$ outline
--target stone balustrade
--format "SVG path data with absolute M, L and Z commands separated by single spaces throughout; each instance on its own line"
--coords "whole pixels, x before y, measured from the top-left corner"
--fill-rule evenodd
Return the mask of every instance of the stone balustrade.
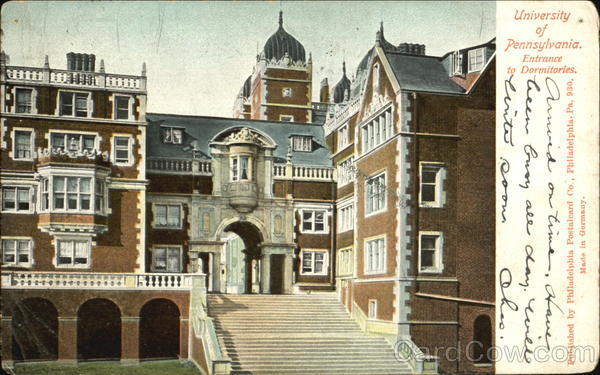
M 273 178 L 279 180 L 289 179 L 293 180 L 312 181 L 334 181 L 335 177 L 335 169 L 331 167 L 315 166 L 309 166 L 286 164 L 275 164 L 273 168 Z
M 359 110 L 360 104 L 360 95 L 352 99 L 348 102 L 334 105 L 331 105 L 329 108 L 324 126 L 324 130 L 325 136 L 327 136 L 344 123 L 353 115 Z
M 132 289 L 155 290 L 190 290 L 192 285 L 192 278 L 193 274 L 170 274 L 164 273 L 142 274 L 84 273 L 76 272 L 28 272 L 30 271 L 19 272 L 3 271 L 1 277 L 1 287 L 8 289 L 83 289 L 106 290 Z
M 121 90 L 146 91 L 146 76 L 140 76 L 95 72 L 65 70 L 44 68 L 13 66 L 5 66 L 5 74 L 1 79 L 24 83 L 28 82 L 49 84 L 53 85 L 117 89 Z

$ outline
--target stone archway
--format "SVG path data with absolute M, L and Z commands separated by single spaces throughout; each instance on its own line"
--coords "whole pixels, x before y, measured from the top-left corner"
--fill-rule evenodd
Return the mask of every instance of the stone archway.
M 56 360 L 58 356 L 58 312 L 52 302 L 42 298 L 28 298 L 15 304 L 12 319 L 13 345 L 12 343 L 13 359 L 17 361 L 27 361 Z
M 226 243 L 225 248 L 227 252 L 225 255 L 226 273 L 233 272 L 244 272 L 243 277 L 237 279 L 243 279 L 244 283 L 242 292 L 247 293 L 256 293 L 260 292 L 259 281 L 259 270 L 261 255 L 261 251 L 260 246 L 263 241 L 263 236 L 259 229 L 253 224 L 247 221 L 236 221 L 226 226 L 222 231 L 235 234 L 243 243 L 243 248 L 238 249 L 233 249 Z M 242 262 L 242 267 L 235 266 L 238 262 Z M 228 279 L 235 279 L 235 277 L 228 277 Z
M 77 339 L 78 355 L 79 360 L 115 360 L 120 359 L 121 351 L 121 315 L 120 310 L 115 303 L 107 299 L 101 298 L 96 298 L 87 301 L 81 305 L 78 311 Z
M 162 359 L 177 358 L 179 354 L 180 332 L 180 312 L 178 306 L 170 300 L 162 298 L 153 299 L 144 304 L 140 311 L 140 324 L 139 351 L 140 359 Z

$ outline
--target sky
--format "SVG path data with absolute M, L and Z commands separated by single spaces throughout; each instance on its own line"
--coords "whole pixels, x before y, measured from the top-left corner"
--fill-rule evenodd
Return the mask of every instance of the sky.
M 331 87 L 341 78 L 342 60 L 346 61 L 350 79 L 362 57 L 374 45 L 376 32 L 383 21 L 385 38 L 395 45 L 405 42 L 426 44 L 427 55 L 441 55 L 453 50 L 486 42 L 495 36 L 495 3 L 490 1 L 443 2 L 377 1 L 262 1 L 258 2 L 188 1 L 93 1 L 15 1 L 2 4 L 2 48 L 10 57 L 10 65 L 42 67 L 45 55 L 49 55 L 50 68 L 65 69 L 67 52 L 96 54 L 98 70 L 100 58 L 104 60 L 106 72 L 140 75 L 143 61 L 147 65 L 148 112 L 230 117 L 236 95 L 255 64 L 257 53 L 278 27 L 278 12 L 283 11 L 285 29 L 302 43 L 313 60 L 313 100 L 317 101 L 321 79 L 328 78 Z

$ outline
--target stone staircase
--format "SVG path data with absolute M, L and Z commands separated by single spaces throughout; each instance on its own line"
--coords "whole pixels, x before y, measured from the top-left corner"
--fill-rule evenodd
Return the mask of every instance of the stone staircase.
M 208 307 L 209 315 L 214 318 L 215 327 L 220 343 L 232 361 L 232 374 L 304 374 L 308 375 L 329 374 L 412 374 L 409 364 L 397 362 L 391 345 L 383 338 L 368 335 L 363 332 L 332 293 L 306 295 L 243 295 L 213 294 L 208 296 Z

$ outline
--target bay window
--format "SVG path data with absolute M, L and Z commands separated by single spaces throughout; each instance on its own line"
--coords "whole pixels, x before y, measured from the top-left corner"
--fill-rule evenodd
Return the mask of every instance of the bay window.
M 43 177 L 40 183 L 40 207 L 41 211 L 53 211 L 75 213 L 93 213 L 104 214 L 105 191 L 104 180 L 91 177 L 65 176 L 56 175 L 54 176 Z
M 251 180 L 251 160 L 249 156 L 233 156 L 231 159 L 231 182 L 240 181 L 246 181 Z

